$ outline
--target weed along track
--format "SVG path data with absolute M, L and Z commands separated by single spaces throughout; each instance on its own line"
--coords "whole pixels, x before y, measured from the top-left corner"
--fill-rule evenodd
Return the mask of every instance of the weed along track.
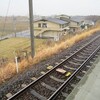
M 64 100 L 67 95 L 69 95 L 74 88 L 77 84 L 82 78 L 86 73 L 89 68 L 91 67 L 90 65 L 91 61 L 93 61 L 96 55 L 99 55 L 100 51 L 100 35 L 98 35 L 89 42 L 76 50 L 73 54 L 65 59 L 64 58 L 60 64 L 58 64 L 46 73 L 40 77 L 36 80 L 31 83 L 21 90 L 9 98 L 8 100 Z
M 7 82 L 6 83 L 1 85 L 0 88 L 0 100 L 6 100 L 10 97 L 15 94 L 22 89 L 32 82 L 38 78 L 42 75 L 44 74 L 53 67 L 59 64 L 71 55 L 81 48 L 90 41 L 94 38 L 99 35 L 99 32 L 96 32 L 96 33 L 82 40 L 77 43 L 76 43 L 71 47 L 60 52 L 61 53 L 57 53 L 57 54 L 52 56 L 46 60 L 39 63 L 33 66 L 32 65 L 30 69 L 29 67 L 29 71 L 28 69 L 22 73 L 20 73 L 12 78 Z

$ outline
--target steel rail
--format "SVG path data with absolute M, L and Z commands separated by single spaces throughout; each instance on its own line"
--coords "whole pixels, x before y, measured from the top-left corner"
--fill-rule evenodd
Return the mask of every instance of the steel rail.
M 18 97 L 23 94 L 23 93 L 27 91 L 27 88 L 28 90 L 31 86 L 37 84 L 35 83 L 39 83 L 37 82 L 44 78 L 49 74 L 53 72 L 56 68 L 60 66 L 65 62 L 70 59 L 76 54 L 88 46 L 92 43 L 99 38 L 100 38 L 100 35 L 98 36 L 97 37 L 93 39 L 81 48 L 77 51 L 71 55 L 63 61 L 58 65 L 57 64 L 54 68 L 47 72 L 43 75 L 41 76 L 36 80 L 32 82 L 24 88 L 22 89 L 11 97 L 6 100 L 13 100 L 13 99 Z
M 89 56 L 83 63 L 71 76 L 58 88 L 51 96 L 48 100 L 55 100 L 55 98 L 60 94 L 58 93 L 62 93 L 60 92 L 67 86 L 65 85 L 69 85 L 68 84 L 75 76 L 84 66 L 84 64 L 85 66 L 87 62 L 90 61 L 93 56 L 100 50 L 100 46 Z

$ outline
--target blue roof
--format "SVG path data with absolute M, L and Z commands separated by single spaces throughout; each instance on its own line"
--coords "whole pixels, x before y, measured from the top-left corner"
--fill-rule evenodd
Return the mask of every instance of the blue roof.
M 55 18 L 45 18 L 43 19 L 35 20 L 35 22 L 38 21 L 48 21 L 59 24 L 64 24 L 68 23 L 68 22 Z

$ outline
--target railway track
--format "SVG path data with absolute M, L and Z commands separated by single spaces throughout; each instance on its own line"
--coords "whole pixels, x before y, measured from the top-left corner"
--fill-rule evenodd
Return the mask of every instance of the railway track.
M 79 82 L 86 72 L 90 67 L 88 65 L 90 61 L 100 50 L 100 36 L 98 36 L 91 41 L 81 48 L 80 48 L 76 51 L 72 55 L 65 59 L 59 64 L 53 68 L 45 74 L 40 77 L 35 81 L 34 81 L 28 85 L 28 86 L 21 90 L 7 100 L 64 100 L 65 96 L 67 96 L 72 90 L 78 82 Z

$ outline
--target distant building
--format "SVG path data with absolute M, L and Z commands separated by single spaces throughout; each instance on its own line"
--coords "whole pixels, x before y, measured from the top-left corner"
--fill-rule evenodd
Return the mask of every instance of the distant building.
M 34 23 L 35 35 L 36 37 L 49 38 L 53 38 L 55 40 L 59 40 L 62 35 L 64 34 L 63 29 L 68 26 L 68 22 L 58 19 L 54 18 L 43 18 L 45 19 L 40 19 L 35 21 Z
M 90 20 L 85 20 L 81 21 L 81 24 L 80 25 L 83 30 L 86 29 L 91 28 L 89 27 L 94 26 L 94 22 Z
M 64 20 L 64 18 L 66 22 L 66 19 L 70 19 L 71 17 L 67 15 L 62 14 L 60 15 L 55 16 L 55 18 L 62 19 Z
M 73 33 L 76 32 L 80 30 L 79 23 L 79 22 L 72 20 L 70 16 L 64 15 L 60 15 L 55 18 L 60 18 L 58 19 L 68 22 L 68 28 L 70 29 L 66 30 Z
M 46 18 L 44 17 L 40 19 L 34 21 L 34 33 L 36 37 L 47 38 L 51 38 L 55 40 L 56 41 L 58 41 L 61 37 L 69 32 L 77 32 L 79 27 L 78 24 L 78 22 L 71 20 L 69 16 L 63 15 L 58 15 L 60 16 L 56 16 L 55 18 Z

